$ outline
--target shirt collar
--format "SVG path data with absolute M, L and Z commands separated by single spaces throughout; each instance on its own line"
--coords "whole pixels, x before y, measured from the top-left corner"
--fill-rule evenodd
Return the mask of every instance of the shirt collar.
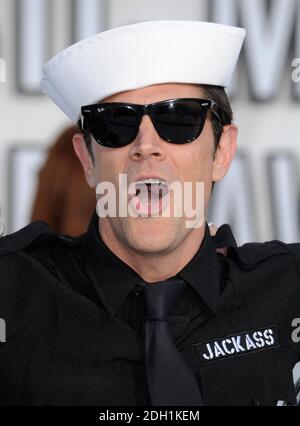
M 200 247 L 189 263 L 179 272 L 179 276 L 192 286 L 208 307 L 215 313 L 217 313 L 221 286 L 221 275 L 222 271 L 221 266 L 212 237 L 210 235 L 209 227 L 206 223 L 204 236 Z
M 141 278 L 136 272 L 113 253 L 105 244 L 102 240 L 99 234 L 98 223 L 98 216 L 95 211 L 85 236 L 84 245 L 84 259 L 87 272 L 103 304 L 111 318 L 115 316 L 121 306 L 128 295 L 141 280 Z
M 84 237 L 83 250 L 84 248 L 84 259 L 87 272 L 103 304 L 111 318 L 114 317 L 131 291 L 142 281 L 141 277 L 133 269 L 114 254 L 104 243 L 99 235 L 98 226 L 98 217 L 96 211 L 92 218 L 87 232 Z M 211 238 L 208 225 L 206 223 L 204 237 L 200 248 L 191 260 L 177 275 L 183 279 L 192 286 L 209 308 L 215 313 L 217 313 L 221 286 L 221 263 L 215 248 L 235 243 L 229 225 L 224 225 L 219 229 L 215 238 Z

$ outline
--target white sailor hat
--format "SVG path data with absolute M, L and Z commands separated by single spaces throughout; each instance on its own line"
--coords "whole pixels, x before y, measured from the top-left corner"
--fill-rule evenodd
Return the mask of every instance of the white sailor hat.
M 81 106 L 98 102 L 111 95 L 128 90 L 132 90 L 156 84 L 167 83 L 182 83 L 205 84 L 228 87 L 245 37 L 245 30 L 241 28 L 205 22 L 191 21 L 150 21 L 120 27 L 100 33 L 77 43 L 69 47 L 54 57 L 44 66 L 41 87 L 42 92 L 49 96 L 65 113 L 72 120 L 76 122 L 80 119 Z

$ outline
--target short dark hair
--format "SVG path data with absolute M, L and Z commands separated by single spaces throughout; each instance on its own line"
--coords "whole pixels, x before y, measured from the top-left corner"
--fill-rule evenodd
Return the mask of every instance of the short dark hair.
M 77 123 L 78 128 L 80 133 L 82 133 L 84 138 L 85 143 L 90 156 L 92 160 L 93 164 L 95 164 L 95 159 L 94 154 L 92 148 L 92 140 L 91 133 L 89 129 L 86 125 L 82 127 L 81 120 L 79 119 Z
M 223 126 L 227 125 L 232 124 L 233 118 L 233 114 L 231 106 L 228 97 L 224 88 L 220 86 L 206 85 L 198 85 L 201 90 L 202 90 L 204 97 L 212 100 L 220 107 L 218 112 L 222 122 L 220 122 L 214 114 L 211 114 L 212 127 L 214 135 L 215 143 L 215 150 L 216 150 L 220 141 L 223 131 Z M 79 119 L 78 124 L 79 129 L 83 134 L 86 146 L 91 157 L 93 162 L 95 161 L 94 156 L 92 149 L 92 142 L 91 133 L 86 125 L 82 130 L 81 122 Z
M 221 119 L 221 123 L 214 114 L 211 114 L 211 118 L 212 126 L 213 131 L 215 140 L 215 150 L 216 150 L 220 141 L 223 131 L 223 126 L 232 124 L 233 120 L 233 113 L 231 105 L 226 92 L 224 88 L 220 86 L 206 85 L 199 85 L 199 87 L 202 91 L 205 97 L 214 101 L 219 107 L 218 113 Z

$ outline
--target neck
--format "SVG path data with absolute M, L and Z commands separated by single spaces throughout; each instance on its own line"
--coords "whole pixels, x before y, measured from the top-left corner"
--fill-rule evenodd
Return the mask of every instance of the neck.
M 163 281 L 175 275 L 183 269 L 190 261 L 199 249 L 203 240 L 205 231 L 205 224 L 200 228 L 194 229 L 183 239 L 179 245 L 172 249 L 164 252 L 154 253 L 136 251 L 119 240 L 110 227 L 102 226 L 99 220 L 99 234 L 107 247 L 120 259 L 139 274 L 142 279 L 149 283 L 154 282 Z

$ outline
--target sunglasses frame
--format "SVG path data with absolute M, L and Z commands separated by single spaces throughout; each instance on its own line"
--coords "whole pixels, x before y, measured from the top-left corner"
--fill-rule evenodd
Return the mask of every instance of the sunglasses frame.
M 210 99 L 194 98 L 175 98 L 148 104 L 137 104 L 122 102 L 116 102 L 100 103 L 82 106 L 81 109 L 81 127 L 83 131 L 85 126 L 87 126 L 98 144 L 110 148 L 116 148 L 126 146 L 133 142 L 137 136 L 141 121 L 144 115 L 148 115 L 149 116 L 154 127 L 159 136 L 165 141 L 169 143 L 179 144 L 178 145 L 192 142 L 198 138 L 202 132 L 208 111 L 210 110 L 222 125 L 222 120 L 219 114 L 220 108 L 217 103 Z M 153 112 L 153 108 L 158 105 L 173 103 L 177 101 L 184 101 L 195 102 L 205 108 L 204 113 L 205 115 L 203 125 L 198 134 L 193 138 L 181 143 L 177 143 L 162 136 L 159 127 L 157 126 Z M 136 136 L 128 143 L 113 147 L 114 146 L 109 146 L 99 140 L 94 134 L 91 126 L 89 120 L 90 115 L 96 110 L 112 106 L 119 106 L 131 108 L 137 113 L 137 117 L 138 123 Z

